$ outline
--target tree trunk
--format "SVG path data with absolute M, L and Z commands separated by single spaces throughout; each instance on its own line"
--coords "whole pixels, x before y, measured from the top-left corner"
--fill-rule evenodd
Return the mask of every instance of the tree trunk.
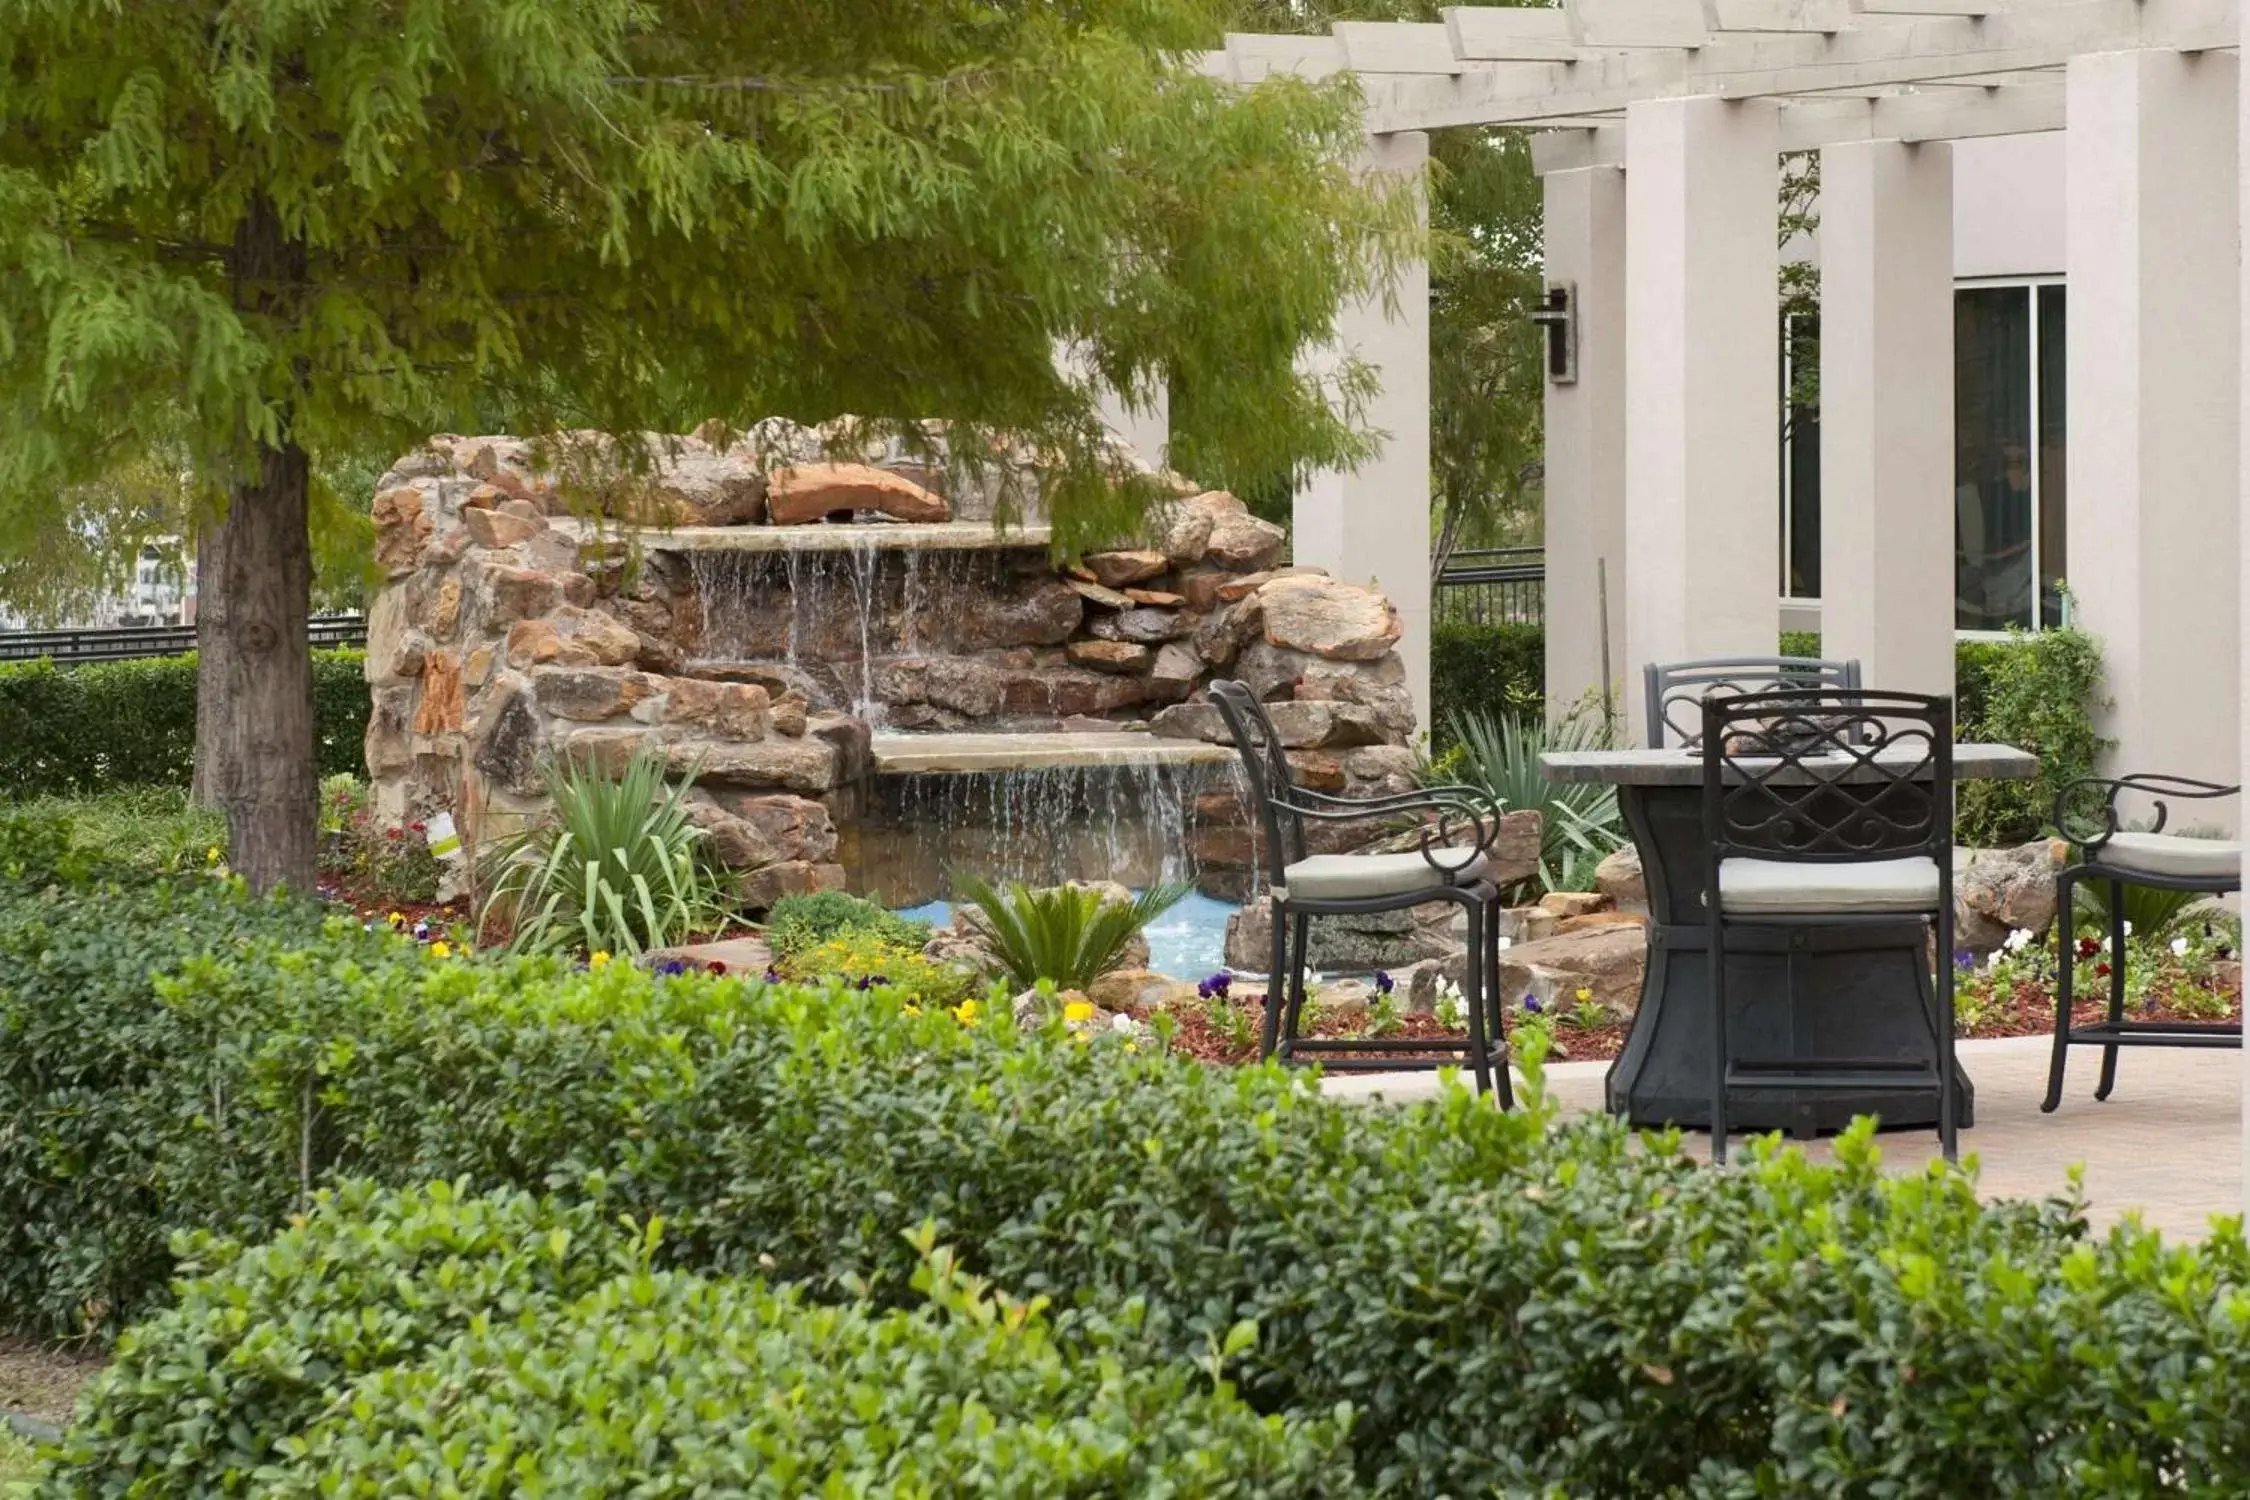
M 279 444 L 257 442 L 245 433 L 243 463 L 231 487 L 225 517 L 205 529 L 198 561 L 198 783 L 227 816 L 231 867 L 260 892 L 282 884 L 309 893 L 316 876 L 317 790 L 312 670 L 308 631 L 312 564 L 308 525 L 310 459 L 290 435 L 284 408 Z M 290 318 L 307 274 L 303 246 L 290 240 L 271 204 L 254 199 L 236 235 L 233 260 L 236 306 L 267 331 Z
M 191 798 L 196 805 L 217 809 L 220 804 L 211 760 L 219 748 L 213 718 L 214 695 L 202 689 L 200 667 L 196 706 L 195 744 Z M 198 607 L 195 621 L 200 645 L 202 610 L 201 601 L 216 598 L 219 589 L 212 560 L 216 554 L 216 523 L 199 518 L 193 539 Z
M 259 472 L 234 484 L 225 520 L 206 534 L 207 571 L 200 573 L 212 590 L 198 602 L 200 778 L 227 819 L 231 867 L 262 892 L 282 883 L 309 893 L 316 874 L 317 787 L 312 668 L 307 625 L 312 568 L 307 524 L 309 462 L 303 450 L 293 445 L 262 451 Z

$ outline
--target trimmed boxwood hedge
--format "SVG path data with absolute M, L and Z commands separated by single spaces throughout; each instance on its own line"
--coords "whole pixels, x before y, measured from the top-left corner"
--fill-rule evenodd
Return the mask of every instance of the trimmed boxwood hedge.
M 0 665 L 0 798 L 87 794 L 136 785 L 186 786 L 192 781 L 196 706 L 196 657 L 191 655 L 60 668 L 50 661 Z M 364 676 L 364 652 L 347 649 L 314 651 L 315 725 L 321 775 L 361 772 L 370 699 Z
M 1005 1291 L 1117 1326 L 1148 1362 L 1202 1359 L 1253 1323 L 1223 1367 L 1256 1409 L 1313 1418 L 1350 1405 L 1349 1474 L 1368 1491 L 1392 1494 L 1884 1496 L 2250 1493 L 2250 1255 L 2235 1224 L 2188 1248 L 2129 1225 L 2096 1239 L 2070 1204 L 1979 1206 L 1969 1180 L 1941 1169 L 1887 1180 L 1865 1131 L 1839 1141 L 1833 1167 L 1772 1146 L 1743 1168 L 1719 1173 L 1601 1118 L 1557 1126 L 1542 1109 L 1503 1114 L 1457 1089 L 1425 1107 L 1370 1110 L 1331 1103 L 1302 1072 L 1212 1069 L 1107 1037 L 1088 1045 L 935 1015 L 904 1016 L 891 995 L 453 959 L 204 883 L 0 897 L 0 1168 L 0 1323 L 50 1327 L 160 1307 L 178 1229 L 263 1238 L 339 1176 L 562 1194 L 604 1219 L 664 1220 L 659 1266 L 700 1276 L 794 1280 L 811 1299 L 916 1307 L 920 1225 Z M 203 1357 L 250 1339 L 334 1400 L 349 1376 L 304 1347 L 323 1318 L 260 1320 L 226 1293 L 167 1358 L 100 1387 L 80 1433 L 87 1494 L 159 1487 L 179 1448 L 148 1436 L 130 1411 L 244 1409 L 249 1431 L 279 1438 L 298 1429 L 251 1373 Z M 386 1291 L 365 1302 L 378 1331 L 404 1315 Z

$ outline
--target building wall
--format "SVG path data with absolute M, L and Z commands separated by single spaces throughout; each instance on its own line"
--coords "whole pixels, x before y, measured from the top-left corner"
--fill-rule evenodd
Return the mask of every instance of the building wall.
M 1954 218 L 1955 274 L 1959 279 L 2062 274 L 2065 267 L 2064 196 L 2065 136 L 2059 133 L 1967 140 L 1954 143 Z

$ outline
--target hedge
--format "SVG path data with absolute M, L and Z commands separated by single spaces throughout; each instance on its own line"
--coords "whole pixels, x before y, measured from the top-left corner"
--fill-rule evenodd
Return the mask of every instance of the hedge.
M 390 1196 L 350 1183 L 306 1221 L 254 1250 L 200 1237 L 180 1304 L 135 1330 L 121 1347 L 92 1421 L 72 1438 L 49 1480 L 49 1495 L 96 1495 L 137 1469 L 124 1452 L 160 1453 L 168 1493 L 225 1494 L 254 1474 L 260 1496 L 723 1494 L 783 1498 L 810 1494 L 992 1496 L 1319 1496 L 1348 1492 L 1340 1419 L 1261 1416 L 1183 1362 L 1139 1360 L 1116 1329 L 1081 1318 L 1062 1340 L 1042 1311 L 979 1288 L 940 1247 L 926 1247 L 919 1307 L 816 1304 L 796 1289 L 654 1268 L 655 1236 L 631 1233 L 578 1205 L 516 1194 L 478 1200 L 443 1183 Z M 181 1400 L 188 1361 L 200 1399 Z
M 192 655 L 60 668 L 48 660 L 0 666 L 0 798 L 88 794 L 124 787 L 155 785 L 186 786 L 192 781 L 196 706 L 196 658 Z M 364 653 L 356 650 L 314 651 L 315 724 L 322 775 L 360 772 L 370 699 L 363 674 Z
M 136 889 L 0 894 L 0 1117 L 18 1125 L 0 1137 L 0 1324 L 54 1329 L 161 1307 L 174 1230 L 263 1238 L 340 1176 L 562 1194 L 602 1217 L 665 1222 L 657 1264 L 672 1272 L 796 1281 L 812 1299 L 914 1308 L 920 1225 L 1006 1292 L 1123 1329 L 1146 1361 L 1213 1359 L 1247 1322 L 1258 1335 L 1222 1365 L 1256 1409 L 1313 1420 L 1350 1405 L 1349 1475 L 1385 1494 L 1919 1496 L 2250 1492 L 2250 1252 L 2232 1223 L 2183 1248 L 2129 1224 L 2096 1241 L 2071 1204 L 1979 1206 L 1969 1179 L 1943 1170 L 1886 1180 L 1865 1130 L 1839 1140 L 1833 1167 L 1771 1145 L 1743 1168 L 1719 1173 L 1601 1118 L 1557 1126 L 1543 1108 L 1502 1114 L 1457 1088 L 1420 1108 L 1371 1110 L 1328 1102 L 1306 1073 L 1214 1069 L 1105 1037 L 1088 1045 L 935 1015 L 905 1016 L 891 994 L 452 959 L 205 881 Z M 321 1411 L 344 1399 L 350 1374 L 294 1345 L 320 1318 L 260 1323 L 223 1287 L 167 1358 L 128 1362 L 93 1395 L 71 1493 L 151 1491 L 218 1410 L 251 1403 L 241 1443 L 272 1448 L 312 1434 L 268 1396 L 274 1370 L 312 1385 Z M 134 1413 L 176 1409 L 185 1434 L 150 1436 Z M 363 1311 L 379 1332 L 407 1315 L 385 1291 Z M 272 1358 L 238 1369 L 229 1350 L 253 1342 Z
M 1544 632 L 1541 626 L 1503 623 L 1439 622 L 1432 627 L 1431 648 L 1432 699 L 1436 723 L 1442 735 L 1451 716 L 1460 712 L 1505 710 L 1538 713 L 1544 701 Z

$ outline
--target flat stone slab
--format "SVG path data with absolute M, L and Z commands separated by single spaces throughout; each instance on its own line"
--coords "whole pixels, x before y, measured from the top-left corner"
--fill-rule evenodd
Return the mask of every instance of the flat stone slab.
M 1180 766 L 1233 764 L 1237 758 L 1232 748 L 1126 731 L 1114 733 L 973 733 L 877 734 L 872 737 L 872 752 L 877 775 L 966 773 L 1101 766 Z
M 1560 783 L 1602 783 L 1620 785 L 1691 787 L 1701 785 L 1705 767 L 1701 750 L 1672 748 L 1555 752 L 1541 755 L 1541 767 L 1548 780 Z M 2030 753 L 2007 745 L 1962 743 L 1953 746 L 1953 772 L 1956 782 L 1976 780 L 2031 780 L 2039 774 L 2039 761 Z M 1881 772 L 1848 756 L 1809 757 L 1803 762 L 1807 775 L 1848 782 L 1869 782 L 1881 779 Z M 1921 749 L 1897 746 L 1874 756 L 1877 766 L 1915 763 L 1925 758 Z M 1833 777 L 1824 773 L 1831 766 Z
M 552 521 L 553 529 L 582 543 L 598 536 L 637 539 L 646 550 L 678 552 L 734 551 L 756 553 L 913 550 L 917 551 L 1048 550 L 1053 528 L 1043 525 L 1015 526 L 1003 532 L 983 520 L 927 524 L 895 523 L 649 527 L 594 527 L 571 518 Z
M 651 960 L 679 959 L 694 967 L 707 968 L 714 964 L 722 965 L 727 974 L 763 975 L 773 963 L 773 954 L 765 941 L 750 937 L 738 937 L 718 941 L 653 951 L 648 955 Z

